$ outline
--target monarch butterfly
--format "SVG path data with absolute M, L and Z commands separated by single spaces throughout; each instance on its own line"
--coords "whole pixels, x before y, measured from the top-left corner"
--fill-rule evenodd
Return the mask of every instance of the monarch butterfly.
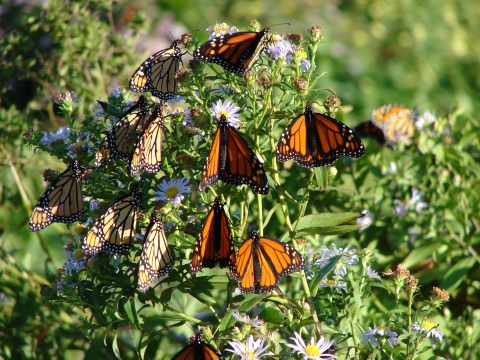
M 167 274 L 173 268 L 173 256 L 168 245 L 168 241 L 164 231 L 163 223 L 158 218 L 156 212 L 152 211 L 150 218 L 150 222 L 145 233 L 145 240 L 139 264 L 138 281 L 139 287 L 142 292 L 145 292 L 150 286 L 154 279 Z
M 152 95 L 164 100 L 174 99 L 178 86 L 175 76 L 179 69 L 182 54 L 178 46 L 180 42 L 176 39 L 172 44 L 170 48 L 161 50 L 152 55 L 148 58 L 139 66 L 130 79 L 130 89 L 136 92 L 145 92 L 149 91 Z
M 262 50 L 267 46 L 269 39 L 269 29 L 268 27 L 258 32 L 237 32 L 232 34 L 228 34 L 217 37 L 206 42 L 194 51 L 194 59 L 200 61 L 212 63 L 216 63 L 226 70 L 233 73 L 241 75 L 248 71 L 259 56 Z
M 196 241 L 191 261 L 190 272 L 193 275 L 204 267 L 213 268 L 218 263 L 221 268 L 229 267 L 232 272 L 235 268 L 235 264 L 236 260 L 231 231 L 228 224 L 228 220 L 219 197 L 216 197 L 213 206 L 207 215 L 202 229 Z
M 355 130 L 356 134 L 361 137 L 369 137 L 374 139 L 380 144 L 386 143 L 385 142 L 385 138 L 382 129 L 377 126 L 371 121 L 367 121 L 360 124 L 356 126 L 354 130 Z
M 308 168 L 323 166 L 334 163 L 341 156 L 346 156 L 358 158 L 364 155 L 365 151 L 363 143 L 357 135 L 346 125 L 324 114 L 315 113 L 310 106 L 306 106 L 305 112 L 294 119 L 286 128 L 283 132 L 277 146 L 276 153 L 278 161 L 284 162 L 293 158 L 300 166 Z
M 246 239 L 240 246 L 237 252 L 236 270 L 231 272 L 231 276 L 235 279 L 239 281 L 239 287 L 242 293 L 246 294 L 257 293 L 265 293 L 274 290 L 281 278 L 291 273 L 303 270 L 305 266 L 305 261 L 299 252 L 289 244 L 267 237 L 259 237 L 254 229 L 250 234 L 250 238 Z
M 197 334 L 190 339 L 191 344 L 186 347 L 176 354 L 171 360 L 222 360 L 225 358 L 220 355 L 209 345 L 204 342 L 203 341 L 201 334 Z
M 138 137 L 137 131 L 141 128 L 142 123 L 148 115 L 150 110 L 147 104 L 147 99 L 143 96 L 140 97 L 136 104 L 130 108 L 110 131 L 105 138 L 96 155 L 95 166 L 99 167 L 103 166 L 112 161 L 120 158 L 128 160 L 133 150 L 135 141 Z
M 234 185 L 246 184 L 254 191 L 260 194 L 268 194 L 269 189 L 268 182 L 263 166 L 247 143 L 234 127 L 229 125 L 225 116 L 221 115 L 218 127 L 214 135 L 212 147 L 203 170 L 202 177 L 199 186 L 199 191 L 204 191 L 207 185 L 216 185 L 219 179 L 229 184 Z
M 142 198 L 138 185 L 134 184 L 130 193 L 120 198 L 111 206 L 107 210 L 97 221 L 87 234 L 84 240 L 82 247 L 83 252 L 88 255 L 96 254 L 103 249 L 113 255 L 123 254 L 128 253 L 134 241 Z
M 163 130 L 163 120 L 161 116 L 161 106 L 157 104 L 155 108 L 147 122 L 147 127 L 145 128 L 135 144 L 129 160 L 129 164 L 128 168 L 129 172 L 134 174 L 139 172 L 142 169 L 149 173 L 156 173 L 160 170 L 161 164 Z
M 372 111 L 370 119 L 373 123 L 383 131 L 385 138 L 388 142 L 394 142 L 402 138 L 408 146 L 409 145 L 415 129 L 414 124 L 415 119 L 418 117 L 418 108 L 409 109 L 401 105 L 390 105 L 384 105 Z
M 80 219 L 83 214 L 83 202 L 82 183 L 81 178 L 85 169 L 80 167 L 78 160 L 74 159 L 69 165 L 66 170 L 57 177 L 51 184 L 38 201 L 33 211 L 29 221 L 29 229 L 34 232 L 41 230 L 54 222 L 68 223 L 72 223 Z

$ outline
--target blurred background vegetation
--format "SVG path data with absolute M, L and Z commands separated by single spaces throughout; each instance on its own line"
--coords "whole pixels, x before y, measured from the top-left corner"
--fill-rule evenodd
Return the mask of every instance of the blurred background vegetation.
M 0 181 L 0 328 L 11 328 L 10 332 L 0 332 L 3 355 L 7 358 L 33 358 L 35 353 L 63 354 L 67 348 L 74 357 L 83 357 L 85 347 L 94 353 L 96 347 L 103 347 L 102 339 L 94 339 L 92 347 L 87 346 L 78 326 L 85 314 L 70 308 L 40 306 L 39 283 L 54 282 L 56 270 L 64 261 L 63 245 L 72 234 L 64 225 L 55 224 L 40 233 L 31 233 L 28 229 L 28 221 L 32 208 L 44 189 L 41 173 L 48 167 L 61 171 L 64 165 L 25 146 L 21 137 L 25 130 L 52 131 L 66 124 L 52 100 L 57 92 L 72 90 L 82 98 L 78 112 L 78 119 L 83 119 L 98 98 L 105 99 L 114 86 L 127 86 L 129 77 L 141 61 L 154 52 L 169 46 L 173 40 L 186 31 L 200 30 L 194 35 L 201 41 L 206 40 L 205 28 L 222 21 L 244 30 L 252 19 L 256 19 L 266 26 L 288 22 L 274 27 L 273 31 L 300 33 L 316 24 L 323 28 L 326 42 L 319 49 L 317 72 L 328 72 L 316 85 L 334 89 L 348 113 L 345 121 L 351 125 L 367 120 L 372 109 L 387 103 L 395 103 L 443 114 L 444 110 L 456 106 L 469 116 L 467 122 L 478 122 L 480 85 L 480 45 L 477 38 L 480 33 L 480 3 L 466 0 L 410 0 L 288 1 L 284 0 L 220 1 L 107 1 L 17 1 L 6 1 L 0 7 L 0 47 L 2 51 L 0 70 L 0 164 L 2 168 Z M 12 354 L 8 344 L 17 344 L 18 354 Z M 471 300 L 475 287 L 468 294 Z M 58 324 L 60 317 L 66 324 Z

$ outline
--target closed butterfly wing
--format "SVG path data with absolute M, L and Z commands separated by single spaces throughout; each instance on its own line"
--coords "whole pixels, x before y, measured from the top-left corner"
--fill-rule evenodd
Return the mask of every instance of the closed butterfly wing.
M 207 185 L 215 185 L 219 179 L 231 185 L 237 185 L 246 184 L 255 192 L 261 194 L 268 194 L 269 189 L 268 182 L 265 171 L 262 164 L 258 159 L 253 151 L 239 133 L 232 127 L 228 125 L 226 118 L 222 115 L 217 129 L 214 138 L 211 150 L 204 167 L 199 187 L 199 190 L 203 192 Z
M 365 137 L 369 137 L 375 139 L 380 145 L 385 143 L 385 138 L 382 129 L 377 126 L 371 121 L 367 121 L 362 123 L 355 127 L 355 132 L 358 136 L 362 138 Z
M 192 344 L 189 345 L 176 354 L 171 360 L 224 360 L 224 357 L 220 355 L 209 345 L 202 341 L 202 338 L 200 334 L 196 334 L 194 338 Z
M 138 281 L 139 287 L 141 291 L 145 292 L 156 278 L 168 274 L 173 266 L 173 255 L 169 247 L 167 238 L 165 234 L 163 224 L 154 211 L 153 211 L 150 218 L 150 222 L 146 230 L 145 236 L 145 240 L 139 264 Z
M 35 232 L 43 229 L 54 222 L 67 223 L 72 223 L 81 219 L 84 210 L 83 205 L 83 200 L 82 183 L 81 179 L 84 170 L 80 166 L 78 160 L 73 160 L 64 172 L 59 175 L 50 185 L 38 201 L 31 215 L 29 223 L 29 227 L 31 231 Z
M 242 75 L 250 69 L 268 43 L 269 37 L 269 28 L 266 28 L 259 32 L 240 32 L 224 35 L 211 39 L 200 46 L 194 53 L 194 59 L 204 62 L 215 63 L 221 66 L 226 70 L 233 73 Z
M 84 253 L 88 255 L 92 255 L 104 250 L 113 255 L 125 254 L 129 252 L 134 242 L 142 198 L 138 185 L 134 185 L 131 192 L 119 199 L 111 206 L 107 210 L 97 221 L 87 234 L 83 242 L 82 248 Z
M 161 109 L 160 105 L 157 105 L 146 123 L 148 124 L 136 142 L 130 158 L 128 168 L 129 172 L 134 174 L 139 172 L 142 169 L 149 173 L 157 173 L 161 167 L 163 133 L 164 131 L 163 120 L 161 116 Z
M 370 119 L 372 123 L 382 129 L 386 140 L 390 143 L 396 142 L 398 140 L 403 140 L 408 146 L 411 142 L 411 139 L 414 134 L 415 130 L 414 122 L 418 115 L 418 108 L 409 109 L 401 105 L 392 105 L 390 104 L 379 107 L 372 112 Z
M 118 159 L 123 159 L 128 160 L 130 157 L 134 146 L 141 132 L 143 122 L 147 117 L 149 113 L 149 109 L 146 98 L 140 95 L 138 102 L 128 110 L 120 120 L 114 125 L 105 138 L 96 155 L 95 166 L 99 167 L 103 166 L 112 161 Z
M 257 293 L 264 293 L 273 291 L 278 284 L 281 278 L 291 273 L 303 270 L 305 266 L 305 262 L 300 253 L 289 244 L 267 237 L 258 237 L 256 231 L 252 230 L 249 238 L 242 243 L 237 251 L 236 270 L 231 272 L 231 276 L 235 279 L 239 281 L 239 287 L 242 293 L 246 294 Z
M 229 267 L 231 271 L 235 269 L 235 252 L 230 228 L 228 224 L 228 220 L 219 197 L 216 197 L 213 206 L 208 213 L 200 233 L 197 238 L 191 260 L 190 273 L 194 274 L 203 268 L 213 268 L 218 263 L 221 268 Z
M 341 156 L 346 156 L 358 158 L 364 155 L 365 151 L 363 143 L 357 135 L 346 125 L 337 120 L 326 115 L 313 112 L 310 106 L 307 106 L 304 114 L 297 117 L 288 125 L 282 134 L 276 149 L 277 161 L 284 162 L 293 158 L 302 167 L 310 168 L 328 165 L 333 163 Z
M 136 92 L 150 92 L 155 96 L 162 100 L 174 99 L 178 87 L 178 83 L 175 76 L 178 71 L 180 66 L 182 53 L 178 47 L 179 41 L 174 41 L 170 48 L 162 50 L 154 54 L 144 61 L 133 74 L 130 80 L 130 89 Z

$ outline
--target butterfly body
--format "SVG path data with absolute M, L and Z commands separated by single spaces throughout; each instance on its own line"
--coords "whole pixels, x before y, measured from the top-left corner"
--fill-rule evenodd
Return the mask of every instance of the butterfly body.
M 66 170 L 57 177 L 51 184 L 40 198 L 37 203 L 33 211 L 29 221 L 29 227 L 31 231 L 35 232 L 43 229 L 54 222 L 67 223 L 72 223 L 81 219 L 84 211 L 83 206 L 83 198 L 82 183 L 81 179 L 84 171 L 80 166 L 78 160 L 74 159 L 69 165 Z
M 130 89 L 136 92 L 150 92 L 155 96 L 162 100 L 169 100 L 174 98 L 178 87 L 178 83 L 175 78 L 180 66 L 182 53 L 178 47 L 179 41 L 174 41 L 170 48 L 161 50 L 151 56 L 142 63 L 133 74 L 130 80 Z
M 307 106 L 305 112 L 294 119 L 286 128 L 282 134 L 277 146 L 276 153 L 278 161 L 283 162 L 293 159 L 303 167 L 309 168 L 328 165 L 333 163 L 341 156 L 347 156 L 357 158 L 363 156 L 365 152 L 364 146 L 359 137 L 346 125 L 335 119 L 323 114 L 315 113 L 310 106 Z
M 125 254 L 129 252 L 133 244 L 135 237 L 142 197 L 138 185 L 134 185 L 131 192 L 117 200 L 97 221 L 87 234 L 84 240 L 82 247 L 83 252 L 88 255 L 92 255 L 104 250 L 113 255 Z
M 237 185 L 246 184 L 254 191 L 260 194 L 268 194 L 269 189 L 268 185 L 268 181 L 262 164 L 247 143 L 234 127 L 228 125 L 226 118 L 222 115 L 217 129 L 215 133 L 211 150 L 204 167 L 199 187 L 199 191 L 203 191 L 208 185 L 215 185 L 219 179 L 231 185 Z
M 203 342 L 201 335 L 197 334 L 194 338 L 192 344 L 189 345 L 176 354 L 171 360 L 224 360 L 224 357 L 220 355 L 209 345 Z
M 136 104 L 129 109 L 118 122 L 114 125 L 105 138 L 96 155 L 95 164 L 96 167 L 101 167 L 116 159 L 129 159 L 139 135 L 143 122 L 147 117 L 149 113 L 149 109 L 146 98 L 141 95 Z
M 242 75 L 250 69 L 268 43 L 269 33 L 269 28 L 266 28 L 259 32 L 239 32 L 223 35 L 212 39 L 206 42 L 194 51 L 194 58 L 199 61 L 214 63 L 219 65 L 228 71 L 237 74 Z
M 168 245 L 168 241 L 164 231 L 164 227 L 162 222 L 157 216 L 157 214 L 153 211 L 150 218 L 150 222 L 145 233 L 145 239 L 141 256 L 139 263 L 138 282 L 140 290 L 144 292 L 149 288 L 154 279 L 169 273 L 173 266 L 173 255 Z
M 162 146 L 163 134 L 164 130 L 163 119 L 161 116 L 161 107 L 157 104 L 149 119 L 147 120 L 147 124 L 135 144 L 129 160 L 128 171 L 133 174 L 137 173 L 142 169 L 149 173 L 156 173 L 161 169 Z
M 239 287 L 242 293 L 246 294 L 257 293 L 264 293 L 273 291 L 278 284 L 281 278 L 291 273 L 303 270 L 305 266 L 305 261 L 298 251 L 294 249 L 292 245 L 267 237 L 259 237 L 256 231 L 252 230 L 249 238 L 244 241 L 238 249 L 237 253 L 236 268 L 231 274 L 233 278 L 239 281 Z
M 203 268 L 213 268 L 218 263 L 221 268 L 229 267 L 231 271 L 235 269 L 235 264 L 236 260 L 231 231 L 228 224 L 228 220 L 219 197 L 214 199 L 214 204 L 207 215 L 201 231 L 196 240 L 191 261 L 190 274 L 194 274 Z

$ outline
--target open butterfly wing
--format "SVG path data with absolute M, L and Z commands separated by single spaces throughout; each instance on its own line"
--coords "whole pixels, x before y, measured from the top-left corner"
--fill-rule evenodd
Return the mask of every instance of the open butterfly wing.
M 228 220 L 223 208 L 220 198 L 216 197 L 213 206 L 208 213 L 201 231 L 197 238 L 192 256 L 191 262 L 190 273 L 194 274 L 203 268 L 213 268 L 218 262 L 221 269 L 228 266 L 231 270 L 235 268 L 235 252 L 230 228 L 228 224 Z
M 139 263 L 138 280 L 139 287 L 141 291 L 145 292 L 156 278 L 168 274 L 173 266 L 173 255 L 169 247 L 167 238 L 165 234 L 163 224 L 157 216 L 156 212 L 153 211 L 150 218 L 150 222 L 145 233 L 145 239 L 141 256 Z
M 269 28 L 266 28 L 259 32 L 239 32 L 220 36 L 210 40 L 201 45 L 194 53 L 194 58 L 199 61 L 215 63 L 221 66 L 226 70 L 233 73 L 242 75 L 249 70 L 260 54 L 268 42 Z
M 174 356 L 171 360 L 224 360 L 224 357 L 220 355 L 209 345 L 202 341 L 202 337 L 198 333 L 195 337 L 194 342 L 183 349 Z
M 95 254 L 104 249 L 111 254 L 116 255 L 128 253 L 132 246 L 135 237 L 142 197 L 138 185 L 134 185 L 131 193 L 124 196 L 115 202 L 97 221 L 87 234 L 82 245 L 83 252 L 88 255 Z
M 298 251 L 293 248 L 290 244 L 284 243 L 272 238 L 266 237 L 259 237 L 253 229 L 250 238 L 244 241 L 237 251 L 237 263 L 236 271 L 231 273 L 233 278 L 239 280 L 239 287 L 242 293 L 248 294 L 255 293 L 265 293 L 274 290 L 281 278 L 293 272 L 304 270 L 305 265 L 305 261 Z
M 81 178 L 84 170 L 80 166 L 78 160 L 74 159 L 69 165 L 66 170 L 57 177 L 51 184 L 38 201 L 31 215 L 29 222 L 29 227 L 31 231 L 35 232 L 43 229 L 54 222 L 67 223 L 72 223 L 81 219 L 84 210 L 83 205 L 83 195 Z
M 403 106 L 394 104 L 387 104 L 389 105 L 384 105 L 372 111 L 370 119 L 373 124 L 382 129 L 386 140 L 390 142 L 394 142 L 399 139 L 403 139 L 409 145 L 415 130 L 414 122 L 419 113 L 417 108 L 410 109 Z
M 372 122 L 371 121 L 367 121 L 360 124 L 355 127 L 355 133 L 362 138 L 363 137 L 369 137 L 375 139 L 380 145 L 385 143 L 385 138 L 382 129 L 377 126 Z
M 358 136 L 346 125 L 337 120 L 326 115 L 313 112 L 310 106 L 307 106 L 304 114 L 297 117 L 289 124 L 282 134 L 277 147 L 277 159 L 282 162 L 293 159 L 300 165 L 304 167 L 309 168 L 328 165 L 333 163 L 341 156 L 347 156 L 357 158 L 363 156 L 365 152 L 364 145 Z
M 217 128 L 216 132 L 215 132 L 211 150 L 208 156 L 202 173 L 202 177 L 199 186 L 199 191 L 201 192 L 205 190 L 207 186 L 216 185 L 218 181 L 219 166 L 220 156 L 220 128 Z

